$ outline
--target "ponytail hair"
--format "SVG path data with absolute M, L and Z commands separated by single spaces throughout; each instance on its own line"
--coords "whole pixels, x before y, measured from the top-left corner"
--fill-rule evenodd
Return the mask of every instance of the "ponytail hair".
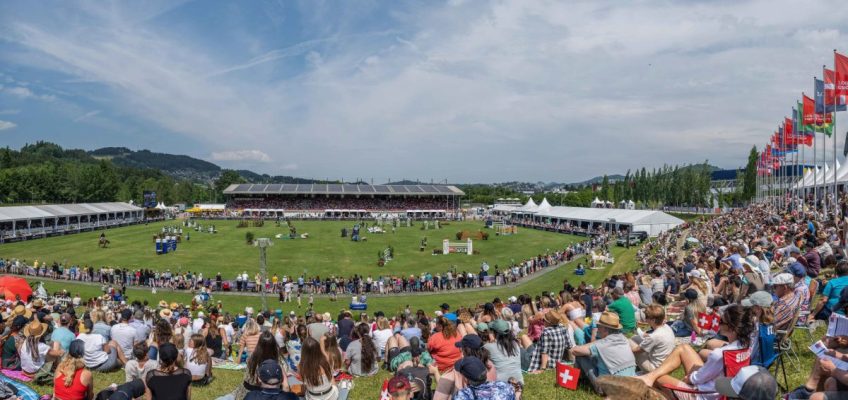
M 751 347 L 751 336 L 755 329 L 755 322 L 756 318 L 751 308 L 747 309 L 740 305 L 735 304 L 726 308 L 722 316 L 722 322 L 736 333 L 738 341 L 745 347 Z

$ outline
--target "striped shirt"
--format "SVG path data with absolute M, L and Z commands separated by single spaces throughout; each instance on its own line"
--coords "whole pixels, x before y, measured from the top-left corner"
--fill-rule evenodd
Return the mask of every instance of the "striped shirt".
M 782 330 L 787 328 L 799 307 L 800 303 L 800 299 L 795 292 L 793 292 L 779 299 L 772 304 L 772 308 L 774 315 L 774 326 L 776 330 Z

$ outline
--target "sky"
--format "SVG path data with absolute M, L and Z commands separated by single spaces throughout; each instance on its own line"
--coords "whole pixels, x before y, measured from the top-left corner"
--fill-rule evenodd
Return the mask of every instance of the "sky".
M 226 167 L 311 178 L 469 182 L 540 181 L 571 182 L 637 168 L 703 162 L 730 169 L 743 165 L 752 146 L 762 146 L 803 92 L 812 93 L 814 76 L 833 63 L 833 49 L 848 49 L 848 2 L 778 0 L 728 1 L 511 1 L 319 1 L 19 1 L 0 1 L 0 144 L 16 147 L 39 140 L 53 141 L 65 147 L 89 149 L 116 146 L 195 156 Z M 848 118 L 840 116 L 836 129 L 848 126 Z

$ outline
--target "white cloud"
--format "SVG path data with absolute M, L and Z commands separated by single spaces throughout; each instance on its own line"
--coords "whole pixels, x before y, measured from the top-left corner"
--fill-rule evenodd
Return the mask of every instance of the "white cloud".
M 56 100 L 56 96 L 49 94 L 44 94 L 40 95 L 35 93 L 30 89 L 26 87 L 17 86 L 15 87 L 4 88 L 4 92 L 5 92 L 23 99 L 29 99 L 31 98 L 38 99 L 50 102 Z
M 101 110 L 94 110 L 85 113 L 75 118 L 74 118 L 73 122 L 80 122 L 86 120 L 95 116 L 101 113 Z
M 16 127 L 18 125 L 16 124 L 8 121 L 0 120 L 0 131 L 11 129 Z
M 240 32 L 253 50 L 245 55 L 211 40 L 186 39 L 192 35 L 146 22 L 162 11 L 123 10 L 124 4 L 75 11 L 73 19 L 59 13 L 52 17 L 11 19 L 0 37 L 24 49 L 25 55 L 12 54 L 11 62 L 64 75 L 65 81 L 97 83 L 107 91 L 96 108 L 115 107 L 122 114 L 149 122 L 209 149 L 280 149 L 298 160 L 286 165 L 269 164 L 270 157 L 261 150 L 231 150 L 212 153 L 214 160 L 240 162 L 261 161 L 270 173 L 294 168 L 307 176 L 335 176 L 341 171 L 382 180 L 385 175 L 465 181 L 542 180 L 578 180 L 603 173 L 617 173 L 636 167 L 708 160 L 729 169 L 743 164 L 750 145 L 762 145 L 776 123 L 786 114 L 802 91 L 811 91 L 811 79 L 832 56 L 831 49 L 847 41 L 843 22 L 848 20 L 848 2 L 800 2 L 789 0 L 758 0 L 727 2 L 604 2 L 494 1 L 451 1 L 442 7 L 398 5 L 383 16 L 398 31 L 388 36 L 362 36 L 361 20 L 337 21 L 336 12 L 317 5 L 303 17 L 317 34 L 278 42 L 247 30 Z M 274 7 L 268 17 L 274 21 L 291 20 Z
M 229 151 L 213 152 L 211 155 L 212 160 L 219 161 L 256 162 L 269 162 L 273 160 L 265 153 L 259 150 L 236 150 L 234 151 Z

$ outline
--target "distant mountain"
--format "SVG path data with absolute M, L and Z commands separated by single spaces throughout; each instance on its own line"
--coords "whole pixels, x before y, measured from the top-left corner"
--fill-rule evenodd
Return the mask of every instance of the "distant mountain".
M 177 178 L 188 179 L 196 181 L 207 181 L 215 179 L 220 175 L 221 169 L 217 164 L 187 156 L 153 152 L 146 150 L 133 151 L 124 147 L 107 147 L 88 152 L 91 156 L 100 159 L 110 159 L 115 165 L 145 169 L 155 169 Z
M 275 184 L 302 184 L 325 183 L 327 181 L 287 176 L 273 176 L 266 174 L 259 174 L 249 170 L 237 170 L 241 177 L 249 182 L 258 184 L 262 183 Z
M 581 182 L 578 182 L 567 184 L 573 186 L 583 186 L 595 184 L 598 184 L 602 182 L 604 177 L 602 176 L 598 176 Z M 625 178 L 625 176 L 620 174 L 615 174 L 611 175 L 607 175 L 607 177 L 610 182 L 614 182 Z

